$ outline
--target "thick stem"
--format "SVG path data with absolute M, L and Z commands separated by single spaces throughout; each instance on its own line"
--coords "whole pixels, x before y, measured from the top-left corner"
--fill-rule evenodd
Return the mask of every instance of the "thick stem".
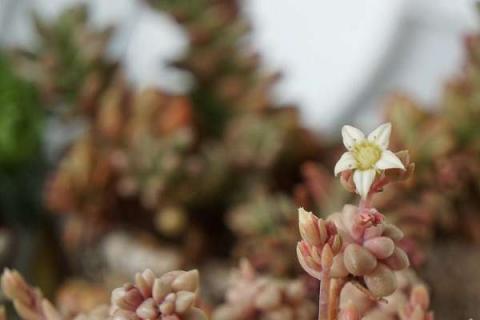
M 329 270 L 323 270 L 320 284 L 319 301 L 319 311 L 318 320 L 328 320 L 329 297 L 330 285 L 330 277 Z
M 339 312 L 340 295 L 343 288 L 346 283 L 346 279 L 334 279 L 331 281 L 330 288 L 329 297 L 328 316 L 328 320 L 337 320 Z

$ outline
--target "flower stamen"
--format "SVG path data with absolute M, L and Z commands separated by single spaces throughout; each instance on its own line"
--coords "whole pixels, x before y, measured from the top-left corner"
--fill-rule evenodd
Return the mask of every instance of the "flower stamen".
M 358 170 L 364 170 L 373 169 L 378 161 L 381 157 L 382 151 L 378 145 L 367 140 L 361 142 L 354 145 L 352 151 L 355 160 L 356 160 Z

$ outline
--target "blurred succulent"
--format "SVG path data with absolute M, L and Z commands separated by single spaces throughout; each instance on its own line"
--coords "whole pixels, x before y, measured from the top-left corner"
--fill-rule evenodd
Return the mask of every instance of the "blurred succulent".
M 231 283 L 227 291 L 225 303 L 214 310 L 212 320 L 254 320 L 258 319 L 285 320 L 309 320 L 314 318 L 315 310 L 315 305 L 307 298 L 307 290 L 303 282 L 299 280 L 280 280 L 265 276 L 257 275 L 253 267 L 249 264 L 248 260 L 242 260 L 239 269 L 232 274 Z
M 480 153 L 478 140 L 479 132 L 476 124 L 480 118 L 477 102 L 480 89 L 478 78 L 480 71 L 479 57 L 480 47 L 480 35 L 470 35 L 465 38 L 466 59 L 463 71 L 446 84 L 442 98 L 438 103 L 438 109 L 429 112 L 424 110 L 421 105 L 404 95 L 393 95 L 387 105 L 387 117 L 396 129 L 392 136 L 392 144 L 398 148 L 408 148 L 412 159 L 416 164 L 416 178 L 410 179 L 391 190 L 387 190 L 387 195 L 376 204 L 385 212 L 391 212 L 391 218 L 404 229 L 407 237 L 413 239 L 410 246 L 416 242 L 424 245 L 430 243 L 432 239 L 450 237 L 462 237 L 478 242 L 480 238 L 479 227 L 480 219 L 476 213 L 480 205 L 478 201 L 480 190 L 478 182 L 480 175 L 480 165 L 477 160 Z
M 100 57 L 88 61 L 92 68 L 105 75 L 101 88 L 90 100 L 95 107 L 88 120 L 85 134 L 73 142 L 48 183 L 45 197 L 48 208 L 57 213 L 67 213 L 64 228 L 65 244 L 77 249 L 81 243 L 96 244 L 95 240 L 109 230 L 122 226 L 143 228 L 157 236 L 182 243 L 188 262 L 215 256 L 226 256 L 235 240 L 239 243 L 253 241 L 239 234 L 234 240 L 225 222 L 228 213 L 251 199 L 252 189 L 263 189 L 267 197 L 276 194 L 290 194 L 298 178 L 298 165 L 306 159 L 317 157 L 320 146 L 314 135 L 301 126 L 296 108 L 277 105 L 270 97 L 271 88 L 277 76 L 264 75 L 257 58 L 246 53 L 239 45 L 247 29 L 236 1 L 202 1 L 194 4 L 181 2 L 157 2 L 161 8 L 173 14 L 186 30 L 191 42 L 190 52 L 175 65 L 190 72 L 196 82 L 191 91 L 182 96 L 168 94 L 159 89 L 133 90 L 122 77 L 119 69 L 114 76 L 98 66 L 103 63 Z M 271 209 L 270 214 L 275 224 L 288 224 L 279 212 Z M 76 87 L 80 88 L 92 81 L 84 77 Z M 294 246 L 295 240 L 289 235 L 288 246 Z M 265 247 L 271 246 L 266 239 Z M 197 31 L 205 35 L 195 35 Z
M 31 287 L 17 271 L 6 269 L 3 273 L 1 279 L 2 290 L 6 297 L 13 302 L 16 311 L 22 319 L 31 320 L 60 320 L 64 319 L 87 320 L 127 319 L 134 320 L 146 319 L 171 320 L 196 320 L 207 319 L 205 313 L 195 306 L 199 289 L 198 285 L 199 279 L 198 271 L 172 271 L 158 277 L 149 269 L 135 275 L 135 280 L 133 284 L 128 283 L 119 288 L 113 290 L 111 294 L 111 305 L 102 304 L 102 298 L 88 311 L 83 313 L 69 314 L 62 313 L 51 303 L 45 298 L 39 289 Z M 60 305 L 64 311 L 71 311 L 69 299 L 59 301 L 68 305 Z
M 45 113 L 42 109 L 38 93 L 32 84 L 23 80 L 16 75 L 12 66 L 5 55 L 1 52 L 0 57 L 0 209 L 1 223 L 6 223 L 11 227 L 15 224 L 31 225 L 38 222 L 40 207 L 40 193 L 45 165 L 43 158 L 43 141 Z
M 14 74 L 11 66 L 4 56 L 0 56 L 0 166 L 18 166 L 37 156 L 40 150 L 42 138 L 42 132 L 44 115 L 40 107 L 40 103 L 37 92 L 33 86 L 28 82 L 22 80 Z
M 295 226 L 297 223 L 297 218 L 295 214 L 295 205 L 289 197 L 283 194 L 271 194 L 258 189 L 252 191 L 252 195 L 245 201 L 233 207 L 227 216 L 227 224 L 239 240 L 235 245 L 233 249 L 233 253 L 236 258 L 246 257 L 257 271 L 268 272 L 273 275 L 290 275 L 295 274 L 298 269 L 298 265 L 295 260 L 295 254 L 294 250 L 297 239 L 297 230 Z
M 5 269 L 1 277 L 1 288 L 6 297 L 12 301 L 19 316 L 24 319 L 33 319 L 57 320 L 62 318 L 56 308 L 45 297 L 44 299 L 42 292 L 37 288 L 32 288 L 17 271 L 13 270 Z
M 122 287 L 115 289 L 112 293 L 110 315 L 115 319 L 150 319 L 167 320 L 171 319 L 186 320 L 206 320 L 207 318 L 204 312 L 195 306 L 199 287 L 199 276 L 197 270 L 185 271 L 172 271 L 163 275 L 159 278 L 151 271 L 147 269 L 145 272 L 136 274 L 134 284 L 126 284 Z
M 70 279 L 61 286 L 57 291 L 55 300 L 59 310 L 59 312 L 67 318 L 74 318 L 76 315 L 89 313 L 96 309 L 100 304 L 109 304 L 110 293 L 107 288 L 99 283 L 94 283 L 79 279 Z
M 383 300 L 377 300 L 373 299 L 359 287 L 352 284 L 348 284 L 342 289 L 340 307 L 341 311 L 340 319 L 390 320 L 433 320 L 433 312 L 429 311 L 430 303 L 429 293 L 427 288 L 411 269 L 395 273 L 398 285 L 397 290 Z
M 33 16 L 38 37 L 38 45 L 31 49 L 17 49 L 12 58 L 17 72 L 24 77 L 34 82 L 39 89 L 44 99 L 50 106 L 61 107 L 71 111 L 72 106 L 78 111 L 88 114 L 94 111 L 98 96 L 116 69 L 116 63 L 110 61 L 104 56 L 112 30 L 108 29 L 100 31 L 93 30 L 88 23 L 87 7 L 82 4 L 67 10 L 52 23 L 43 20 L 38 16 Z

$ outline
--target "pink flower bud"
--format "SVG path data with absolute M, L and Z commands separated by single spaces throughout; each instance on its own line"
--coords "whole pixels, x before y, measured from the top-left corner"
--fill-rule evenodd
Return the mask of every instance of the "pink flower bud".
M 325 221 L 316 217 L 310 212 L 305 211 L 302 207 L 298 209 L 299 223 L 299 230 L 302 238 L 311 245 L 320 246 L 324 244 L 328 236 L 327 232 L 326 223 Z
M 317 249 L 311 247 L 303 240 L 297 243 L 297 257 L 301 266 L 309 275 L 317 279 L 321 279 L 321 275 L 322 271 L 321 262 L 317 255 L 311 255 Z

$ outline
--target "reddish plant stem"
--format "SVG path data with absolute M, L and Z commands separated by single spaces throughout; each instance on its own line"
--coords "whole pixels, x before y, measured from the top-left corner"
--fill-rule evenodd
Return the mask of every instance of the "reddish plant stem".
M 322 276 L 320 284 L 319 299 L 319 311 L 318 320 L 328 320 L 328 316 L 329 312 L 328 311 L 329 305 L 330 277 L 329 270 L 323 270 L 322 272 Z
M 333 279 L 330 286 L 328 314 L 328 320 L 337 320 L 339 312 L 339 308 L 340 298 L 341 291 L 346 283 L 346 279 Z

